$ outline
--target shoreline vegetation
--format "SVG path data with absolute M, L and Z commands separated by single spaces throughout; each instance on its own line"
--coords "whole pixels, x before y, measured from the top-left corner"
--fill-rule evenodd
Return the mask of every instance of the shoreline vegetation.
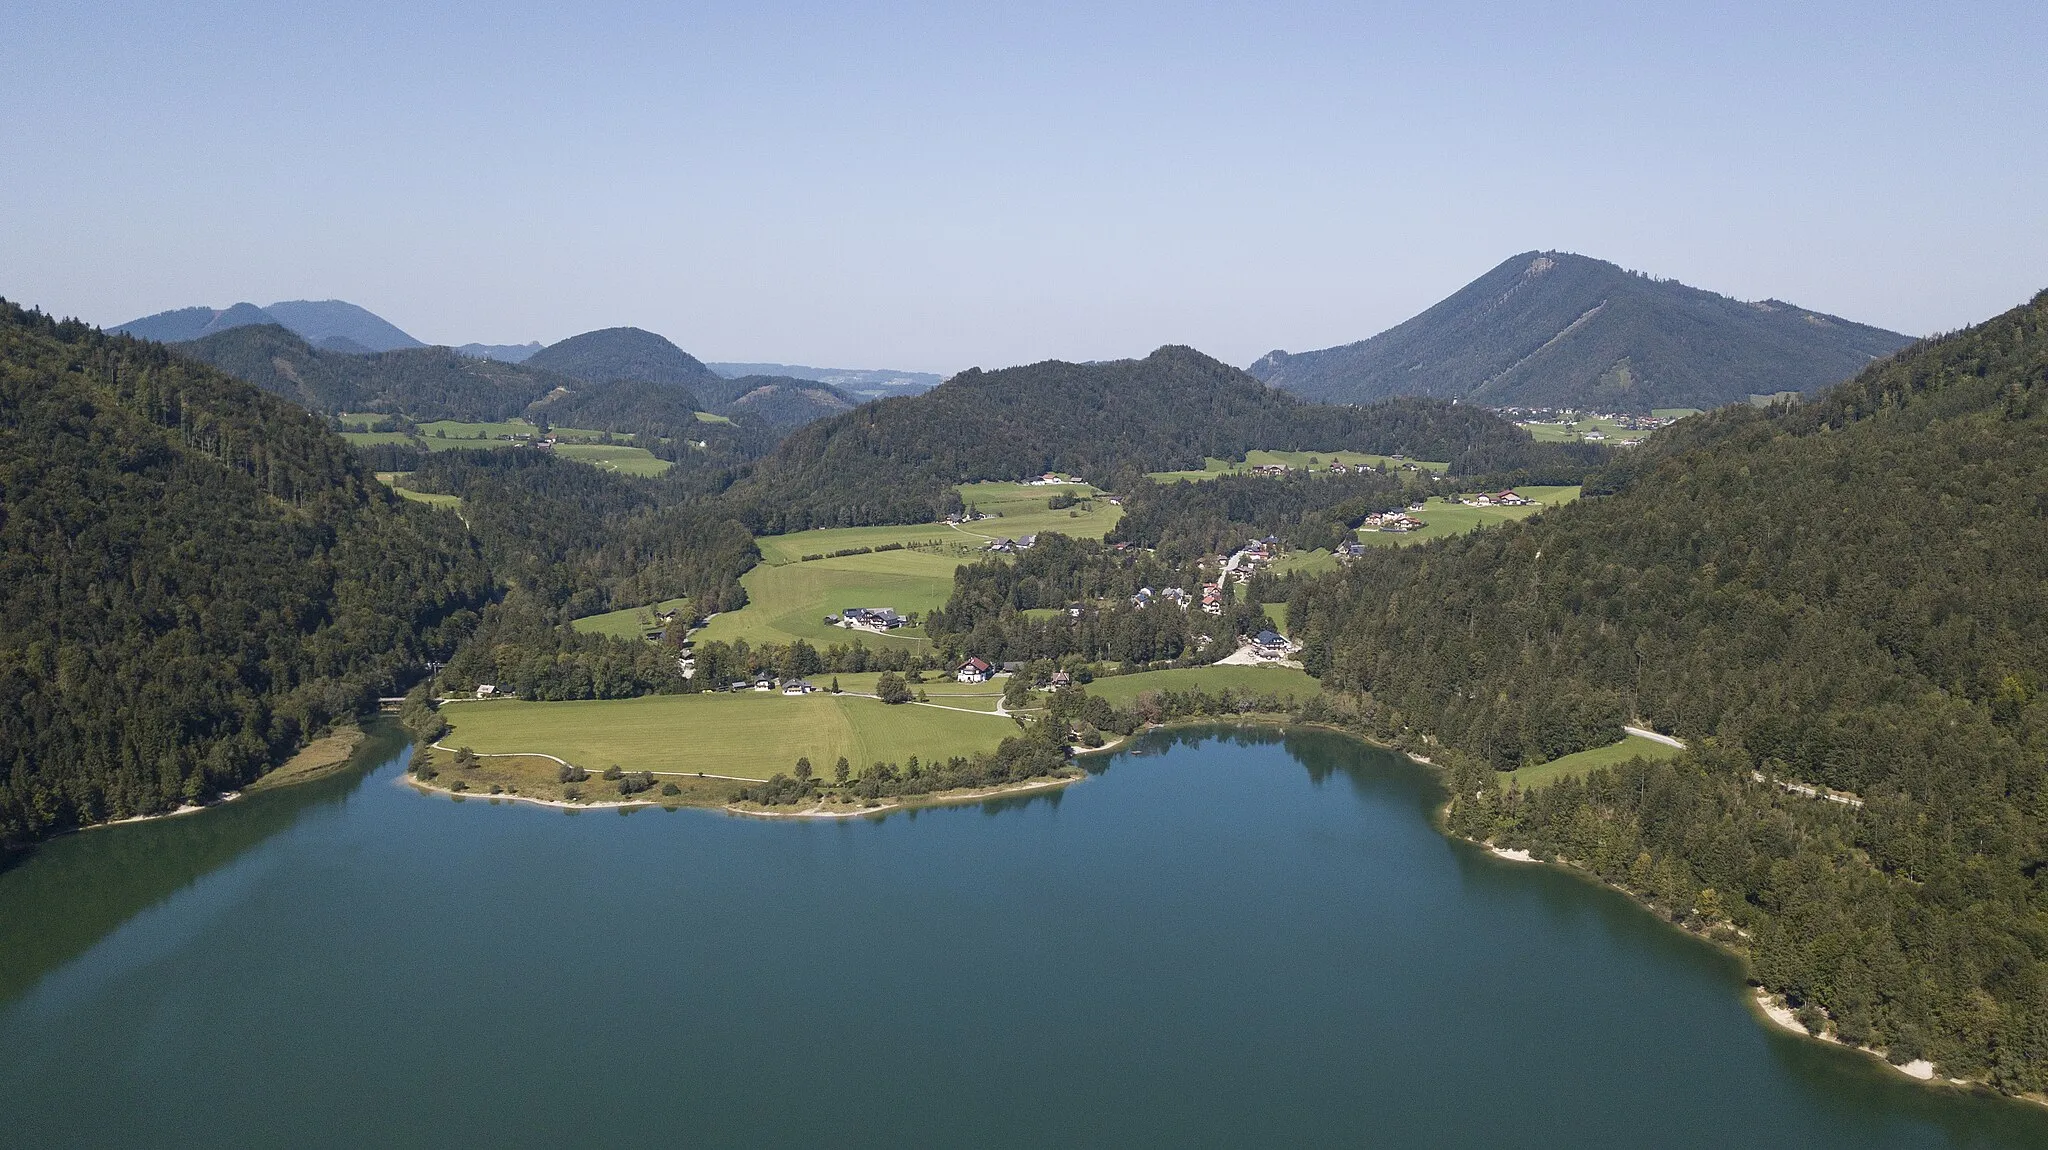
M 239 790 L 224 792 L 203 803 L 186 802 L 171 810 L 110 820 L 78 827 L 73 834 L 180 817 L 213 809 L 255 793 L 310 782 L 327 776 L 346 766 L 368 735 L 360 726 L 342 726 L 309 743 L 284 763 Z

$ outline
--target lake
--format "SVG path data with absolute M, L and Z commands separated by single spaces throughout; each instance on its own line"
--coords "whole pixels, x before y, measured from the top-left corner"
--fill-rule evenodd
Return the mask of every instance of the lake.
M 398 782 L 406 747 L 383 727 L 348 774 L 183 817 L 60 838 L 0 875 L 0 1143 L 10 1146 L 206 1144 L 1293 1145 L 1886 1147 L 2048 1145 L 2048 1110 L 1976 1093 L 1919 1086 L 1870 1059 L 1766 1028 L 1749 1012 L 1739 964 L 1615 894 L 1559 870 L 1502 861 L 1432 829 L 1440 787 L 1414 763 L 1330 733 L 1219 729 L 1142 737 L 1064 793 L 846 822 L 753 821 L 705 811 L 572 812 L 419 795 Z

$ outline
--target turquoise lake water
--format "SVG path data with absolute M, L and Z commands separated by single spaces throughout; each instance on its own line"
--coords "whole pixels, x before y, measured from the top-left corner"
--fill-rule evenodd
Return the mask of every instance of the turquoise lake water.
M 1432 829 L 1438 785 L 1415 764 L 1332 734 L 1224 730 L 1145 737 L 1061 794 L 848 822 L 768 822 L 702 811 L 576 812 L 422 796 L 398 783 L 405 747 L 387 729 L 349 775 L 253 797 L 202 814 L 66 837 L 0 873 L 0 1145 L 729 1145 L 2048 1146 L 2048 1111 L 1978 1093 L 1921 1087 L 1867 1058 L 1758 1025 L 1735 962 L 1610 892 L 1555 869 L 1504 862 Z

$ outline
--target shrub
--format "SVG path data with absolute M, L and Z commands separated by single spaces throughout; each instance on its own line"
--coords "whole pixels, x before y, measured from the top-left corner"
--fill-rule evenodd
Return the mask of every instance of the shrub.
M 620 766 L 615 763 L 606 768 L 601 777 L 608 781 L 616 781 L 622 778 L 623 772 Z
M 681 791 L 678 785 L 672 782 L 667 782 L 662 785 L 660 793 L 665 797 L 672 797 L 680 795 Z

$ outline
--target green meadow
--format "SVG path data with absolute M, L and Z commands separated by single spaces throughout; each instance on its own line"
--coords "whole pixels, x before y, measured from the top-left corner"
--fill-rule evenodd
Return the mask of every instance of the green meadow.
M 1583 417 L 1576 420 L 1563 423 L 1524 422 L 1517 425 L 1528 431 L 1537 442 L 1568 442 L 1584 438 L 1589 433 L 1599 433 L 1610 445 L 1625 440 L 1640 440 L 1652 433 L 1627 429 L 1611 420 Z
M 631 608 L 575 619 L 571 625 L 575 630 L 606 635 L 624 639 L 639 638 L 646 632 L 661 625 L 654 620 L 654 612 L 675 610 L 687 601 L 683 599 L 672 599 L 647 607 Z
M 1508 772 L 1508 777 L 1524 789 L 1543 786 L 1566 777 L 1582 775 L 1597 768 L 1612 766 L 1639 757 L 1651 760 L 1667 759 L 1677 755 L 1680 748 L 1636 735 L 1629 735 L 1617 743 L 1564 756 L 1549 762 Z
M 923 691 L 932 704 L 967 708 L 994 714 L 1009 680 L 1000 677 L 986 683 L 972 684 L 956 682 L 949 674 L 925 673 L 925 682 L 910 684 L 913 693 Z M 829 687 L 836 679 L 843 692 L 874 695 L 880 672 L 815 675 L 811 681 L 821 687 Z
M 669 462 L 658 458 L 644 448 L 616 445 L 559 443 L 552 449 L 557 455 L 628 475 L 653 478 L 663 474 L 674 465 Z
M 1318 548 L 1310 551 L 1289 552 L 1271 564 L 1270 571 L 1277 576 L 1298 573 L 1309 575 L 1321 574 L 1337 570 L 1341 566 L 1335 555 L 1327 549 Z
M 1101 538 L 1123 513 L 1087 487 L 1034 487 L 1013 483 L 975 483 L 958 487 L 964 501 L 992 517 L 956 527 L 943 524 L 822 529 L 756 539 L 764 561 L 741 579 L 750 601 L 742 610 L 718 615 L 696 637 L 701 641 L 785 644 L 800 638 L 820 647 L 859 640 L 871 648 L 930 649 L 920 629 L 908 628 L 886 634 L 829 626 L 822 619 L 851 607 L 890 607 L 904 614 L 921 614 L 944 604 L 951 593 L 953 574 L 961 564 L 985 557 L 988 540 L 1057 531 L 1079 537 Z M 1084 502 L 1072 508 L 1050 509 L 1046 503 L 1060 492 L 1081 496 Z M 902 549 L 834 557 L 833 551 L 899 544 Z
M 1320 692 L 1320 684 L 1314 679 L 1299 669 L 1256 665 L 1214 665 L 1194 668 L 1178 668 L 1098 678 L 1084 687 L 1089 694 L 1103 698 L 1117 706 L 1128 706 L 1143 691 L 1192 690 L 1216 692 L 1225 688 L 1262 693 L 1277 693 L 1304 700 Z
M 903 614 L 920 614 L 943 605 L 951 593 L 953 573 L 966 557 L 955 553 L 904 550 L 756 567 L 741 578 L 750 600 L 743 609 L 714 616 L 697 636 L 698 641 L 713 641 L 785 644 L 800 638 L 820 647 L 859 640 L 872 649 L 926 650 L 930 645 L 919 628 L 907 628 L 885 634 L 824 624 L 823 617 L 851 607 L 890 607 Z
M 486 753 L 551 754 L 597 774 L 614 763 L 628 770 L 715 774 L 761 779 L 791 771 L 797 758 L 805 757 L 828 779 L 838 757 L 845 756 L 858 772 L 874 761 L 902 762 L 914 755 L 926 760 L 987 753 L 1018 729 L 1011 720 L 934 706 L 886 705 L 872 699 L 821 693 L 802 697 L 752 691 L 640 697 L 635 699 L 558 702 L 495 701 L 451 703 L 440 712 L 453 728 L 441 744 Z
M 1411 463 L 1421 470 L 1443 472 L 1448 470 L 1448 463 L 1416 460 L 1398 460 L 1387 456 L 1345 451 L 1324 452 L 1255 450 L 1248 453 L 1244 460 L 1234 462 L 1213 457 L 1207 458 L 1202 469 L 1150 473 L 1150 478 L 1160 482 L 1171 482 L 1182 479 L 1197 481 L 1216 478 L 1223 475 L 1248 473 L 1255 467 L 1282 465 L 1298 469 L 1309 467 L 1326 467 L 1331 461 L 1341 461 L 1350 466 L 1383 466 L 1397 468 L 1404 463 Z
M 1514 490 L 1535 502 L 1534 506 L 1508 507 L 1472 507 L 1456 502 L 1454 497 L 1431 497 L 1426 500 L 1423 511 L 1411 513 L 1427 525 L 1422 529 L 1406 533 L 1390 533 L 1363 529 L 1357 534 L 1361 542 L 1370 545 L 1388 546 L 1421 542 L 1465 533 L 1476 528 L 1524 518 L 1546 508 L 1560 506 L 1578 498 L 1581 489 L 1576 486 L 1522 486 Z

